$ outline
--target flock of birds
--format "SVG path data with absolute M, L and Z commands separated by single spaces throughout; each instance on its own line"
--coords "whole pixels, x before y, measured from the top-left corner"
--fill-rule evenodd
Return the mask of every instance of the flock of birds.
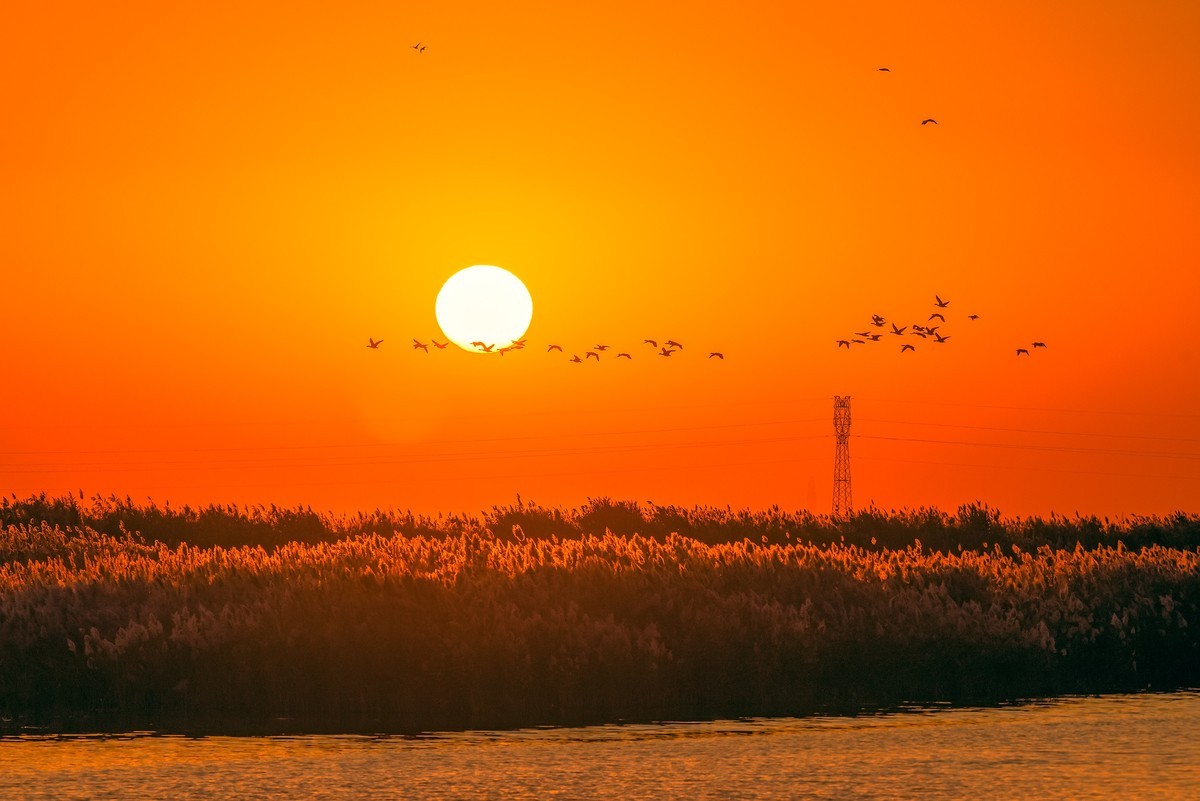
M 479 340 L 468 344 L 481 353 L 504 355 L 509 352 L 525 349 L 527 343 L 527 339 L 511 340 L 510 344 L 497 347 L 495 343 L 486 343 Z M 658 340 L 646 339 L 641 343 L 651 347 L 655 355 L 662 357 L 669 357 L 684 350 L 684 346 L 679 342 L 669 339 L 663 341 L 661 347 Z M 585 350 L 582 359 L 576 352 L 568 361 L 578 364 L 590 359 L 601 360 L 601 355 L 612 349 L 610 344 L 596 344 L 589 350 Z M 440 342 L 433 338 L 428 342 L 413 338 L 411 348 L 429 353 L 429 345 L 440 351 L 446 349 L 451 342 Z M 566 354 L 561 344 L 552 343 L 547 346 L 547 353 L 556 352 Z M 369 338 L 366 347 L 375 350 L 383 344 L 384 340 Z M 623 351 L 616 353 L 614 358 L 632 360 L 634 355 Z M 725 360 L 724 352 L 712 351 L 707 358 Z
M 880 342 L 888 334 L 902 337 L 906 335 L 920 338 L 934 344 L 943 344 L 950 340 L 951 336 L 941 332 L 942 325 L 946 323 L 945 311 L 951 303 L 935 293 L 934 308 L 925 322 L 901 326 L 894 322 L 889 322 L 883 315 L 871 314 L 871 326 L 886 330 L 879 332 L 863 331 L 855 332 L 852 338 L 835 340 L 836 347 L 849 349 L 854 345 L 862 345 Z M 1031 349 L 1047 348 L 1046 342 L 1034 341 L 1027 347 L 1016 347 L 1016 356 L 1030 356 Z M 908 342 L 901 343 L 900 353 L 917 350 L 916 345 Z M 979 315 L 973 313 L 965 316 L 967 320 L 973 322 L 980 319 Z M 936 325 L 929 325 L 936 320 L 940 322 Z M 890 330 L 885 329 L 890 324 Z
M 935 309 L 924 323 L 912 323 L 902 327 L 891 321 L 891 328 L 882 333 L 867 331 L 855 332 L 852 338 L 835 340 L 837 348 L 877 343 L 887 334 L 903 337 L 907 334 L 937 344 L 943 344 L 951 339 L 950 335 L 942 333 L 940 329 L 946 322 L 944 311 L 951 303 L 935 294 Z M 481 353 L 496 353 L 502 356 L 508 352 L 523 349 L 526 345 L 525 338 L 497 348 L 495 343 L 473 342 L 469 344 Z M 665 340 L 661 348 L 657 340 L 645 339 L 642 344 L 651 346 L 657 356 L 669 357 L 683 349 L 683 345 L 673 340 Z M 611 346 L 606 344 L 596 344 L 581 357 L 575 353 L 568 361 L 578 364 L 594 358 L 598 363 Z M 429 352 L 430 343 L 438 350 L 444 350 L 451 343 L 432 340 L 428 343 L 413 338 L 412 348 Z M 1048 347 L 1043 341 L 1034 341 L 1027 347 L 1015 348 L 1016 356 L 1030 356 L 1031 350 Z M 871 314 L 871 326 L 883 329 L 890 323 L 882 315 Z M 917 351 L 916 345 L 905 341 L 900 348 L 901 353 Z M 384 340 L 369 338 L 367 348 L 378 349 Z M 548 344 L 547 353 L 554 352 L 565 353 L 560 344 Z M 410 47 L 419 54 L 423 54 L 427 47 L 420 41 Z M 617 352 L 614 359 L 634 359 L 630 352 Z M 920 120 L 922 126 L 940 124 L 933 117 Z M 723 352 L 712 351 L 707 358 L 725 359 Z M 969 314 L 966 319 L 973 322 L 979 319 L 979 314 Z M 881 67 L 876 71 L 890 73 L 890 67 Z M 937 319 L 939 325 L 928 325 Z

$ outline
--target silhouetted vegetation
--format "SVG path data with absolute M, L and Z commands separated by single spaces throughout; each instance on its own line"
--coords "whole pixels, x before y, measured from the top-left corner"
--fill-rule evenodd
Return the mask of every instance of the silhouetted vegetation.
M 1200 551 L 1176 548 L 990 546 L 986 549 L 867 549 L 853 544 L 797 544 L 792 517 L 775 510 L 759 515 L 652 507 L 642 519 L 689 523 L 706 536 L 742 531 L 756 534 L 731 543 L 709 544 L 676 535 L 542 537 L 539 525 L 579 524 L 579 514 L 556 519 L 550 509 L 494 509 L 495 521 L 519 520 L 502 537 L 459 521 L 436 523 L 433 536 L 343 535 L 326 520 L 263 510 L 246 515 L 239 537 L 296 527 L 318 541 L 238 548 L 173 546 L 125 533 L 112 536 L 88 526 L 23 523 L 0 529 L 0 712 L 14 723 L 44 723 L 54 727 L 155 726 L 220 730 L 409 730 L 806 713 L 925 701 L 974 702 L 1032 695 L 1200 684 Z M 1000 540 L 1004 524 L 986 511 L 947 518 L 933 513 L 855 518 L 878 535 L 900 537 L 906 523 L 930 537 Z M 159 511 L 145 520 L 181 531 L 215 532 L 210 516 Z M 590 525 L 635 524 L 628 503 L 607 518 L 603 502 L 590 505 Z M 79 506 L 46 501 L 46 514 L 80 514 Z M 816 532 L 844 531 L 825 519 Z
M 440 537 L 457 537 L 486 529 L 499 539 L 570 537 L 609 532 L 629 536 L 635 534 L 661 540 L 675 533 L 710 544 L 730 542 L 844 544 L 875 550 L 904 548 L 917 543 L 934 550 L 985 550 L 997 545 L 1006 550 L 1014 545 L 1027 550 L 1046 545 L 1063 548 L 1123 545 L 1134 549 L 1152 545 L 1186 548 L 1200 547 L 1200 515 L 1180 512 L 1166 516 L 1138 516 L 1113 520 L 1091 516 L 1008 518 L 984 504 L 963 505 L 953 515 L 936 509 L 892 510 L 867 509 L 841 520 L 806 511 L 788 512 L 776 507 L 760 511 L 703 506 L 687 508 L 596 498 L 573 510 L 527 503 L 495 507 L 480 515 L 423 516 L 406 511 L 383 510 L 347 515 L 321 514 L 307 507 L 214 505 L 176 508 L 112 497 L 51 497 L 43 494 L 25 498 L 0 498 L 0 526 L 43 523 L 66 527 L 83 526 L 116 537 L 135 531 L 148 542 L 230 547 L 259 546 L 270 549 L 294 542 L 313 544 L 368 534 Z

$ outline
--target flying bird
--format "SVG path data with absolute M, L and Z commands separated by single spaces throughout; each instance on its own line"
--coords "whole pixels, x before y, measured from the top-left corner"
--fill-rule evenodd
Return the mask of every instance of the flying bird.
M 421 43 L 419 42 L 411 47 L 413 48 L 411 49 L 418 50 L 419 53 L 419 51 L 421 47 Z
M 949 306 L 949 301 L 945 301 L 935 294 L 935 305 L 939 308 L 945 308 Z
M 557 350 L 562 353 L 562 347 L 556 344 L 552 344 L 548 346 L 547 352 Z
M 599 354 L 593 351 L 587 351 L 585 357 L 586 358 L 595 358 L 598 362 L 600 359 Z
M 617 354 L 616 358 L 621 358 L 623 357 L 631 360 L 632 358 L 630 354 L 623 352 Z
M 852 343 L 857 344 L 865 344 L 865 341 L 861 339 L 856 338 L 851 340 Z
M 931 321 L 934 319 L 938 319 L 945 323 L 945 319 L 943 315 L 939 313 L 932 313 L 929 317 L 927 321 Z
M 511 342 L 512 346 L 514 346 L 519 349 L 525 346 L 527 339 L 521 339 L 519 340 L 512 340 Z
M 710 352 L 708 359 L 709 358 L 718 358 L 722 360 L 724 359 L 723 353 L 719 352 Z
M 664 347 L 660 350 L 659 355 L 667 357 L 671 356 L 675 351 L 667 349 L 668 348 Z
M 570 360 L 571 362 L 576 363 L 580 363 L 583 361 L 576 353 Z
M 472 347 L 481 348 L 485 347 L 485 343 L 481 341 L 474 341 L 469 343 Z
M 911 351 L 915 351 L 915 346 L 906 343 L 902 345 L 901 350 L 901 354 L 907 350 Z
M 683 346 L 679 343 L 672 340 L 667 340 L 665 343 L 666 346 L 682 350 Z
M 382 339 L 377 341 L 372 338 L 369 338 L 369 344 L 366 346 L 371 349 L 378 349 L 379 345 L 383 343 Z
M 494 344 L 490 344 L 484 345 L 481 342 L 479 348 L 482 352 L 489 353 L 493 352 Z
M 893 329 L 890 333 L 897 335 L 903 335 L 903 333 L 909 326 L 901 327 L 897 327 L 895 323 L 892 323 L 892 329 Z
M 1019 348 L 1015 350 L 1018 357 L 1023 354 L 1027 356 L 1030 355 L 1028 350 L 1024 348 Z
M 594 350 L 603 352 L 611 347 L 605 344 L 606 345 L 598 345 L 600 344 L 594 346 Z
M 876 342 L 880 340 L 882 335 L 880 334 L 871 334 L 870 337 L 871 341 Z
M 449 342 L 444 343 L 440 343 L 435 339 L 431 339 L 431 343 L 438 349 L 444 349 L 448 346 Z
M 924 125 L 931 123 L 936 125 L 938 123 L 936 119 L 928 118 L 921 121 L 921 124 Z
M 428 345 L 425 343 L 423 343 L 416 339 L 413 339 L 413 349 L 423 349 L 428 354 Z
M 970 314 L 972 315 L 968 315 L 968 319 L 973 321 L 979 319 L 979 315 L 975 314 Z
M 871 333 L 869 332 L 855 332 L 855 336 L 864 337 L 868 337 L 868 339 L 871 335 Z
M 657 349 L 658 345 L 657 341 L 649 339 L 645 339 L 642 344 L 649 344 Z
M 943 343 L 949 339 L 949 336 L 943 336 L 939 334 L 934 334 L 935 340 L 938 343 Z
M 1032 347 L 1037 348 L 1045 348 L 1047 347 L 1045 343 L 1040 341 L 1036 341 L 1032 343 Z
M 422 45 L 419 49 L 418 52 L 419 53 L 423 53 L 426 49 L 427 46 Z
M 890 72 L 890 69 L 886 67 L 882 67 L 877 69 L 877 71 L 886 72 Z
M 836 342 L 838 347 L 845 347 L 849 350 L 851 343 L 847 340 L 837 340 Z

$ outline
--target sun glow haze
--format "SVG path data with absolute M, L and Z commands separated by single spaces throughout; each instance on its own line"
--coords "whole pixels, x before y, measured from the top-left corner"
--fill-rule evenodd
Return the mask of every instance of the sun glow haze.
M 435 312 L 438 323 L 444 334 L 462 349 L 476 353 L 484 352 L 470 343 L 483 342 L 489 345 L 504 346 L 521 338 L 531 322 L 533 308 L 530 293 L 518 277 L 503 268 L 487 265 L 476 265 L 459 271 L 446 281 L 436 299 Z
M 8 381 L 0 399 L 0 492 L 82 492 L 185 503 L 297 504 L 342 512 L 393 506 L 425 513 L 470 512 L 522 498 L 574 507 L 589 497 L 829 512 L 833 485 L 832 396 L 852 396 L 853 505 L 943 508 L 983 499 L 1009 515 L 1163 513 L 1200 506 L 1200 347 L 1194 304 L 1200 293 L 1200 147 L 1199 3 L 1035 2 L 692 3 L 682 17 L 673 4 L 467 3 L 91 2 L 8 3 L 0 36 L 5 111 L 15 123 L 0 129 L 0 343 Z M 528 336 L 526 349 L 479 360 L 430 342 L 483 340 L 434 310 L 439 291 L 456 270 L 483 263 L 512 269 L 536 296 L 536 321 L 487 335 L 497 345 Z M 944 345 L 907 335 L 845 348 L 835 342 L 871 328 L 871 314 L 930 326 L 935 292 L 947 300 Z M 671 338 L 686 348 L 668 359 L 643 341 Z

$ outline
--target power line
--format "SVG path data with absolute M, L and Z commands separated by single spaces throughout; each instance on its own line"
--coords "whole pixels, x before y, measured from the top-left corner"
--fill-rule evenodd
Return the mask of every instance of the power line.
M 1069 436 L 1077 436 L 1128 439 L 1138 439 L 1174 442 L 1195 442 L 1200 443 L 1200 438 L 1169 437 L 1132 434 L 1118 434 L 1095 432 L 1076 432 L 989 426 L 894 420 L 887 420 L 875 418 L 857 418 L 863 422 L 966 429 Z
M 817 461 L 819 457 L 813 456 L 786 457 L 775 459 L 734 462 L 723 461 L 704 463 L 689 462 L 669 465 L 640 465 L 636 467 L 610 468 L 596 470 L 582 469 L 555 470 L 536 473 L 481 475 L 446 475 L 406 477 L 402 484 L 443 482 L 520 480 L 568 475 L 591 475 L 689 470 L 723 469 L 731 467 L 746 467 L 767 464 L 801 463 Z M 273 488 L 277 487 L 316 486 L 329 487 L 328 479 L 309 481 L 292 481 L 273 483 L 239 482 L 239 487 Z M 158 486 L 158 490 L 177 490 L 225 488 L 222 484 Z M 383 478 L 355 480 L 355 485 L 372 484 L 398 484 L 396 479 Z
M 0 430 L 52 429 L 56 430 L 79 429 L 91 432 L 102 429 L 115 430 L 142 430 L 208 428 L 312 427 L 342 419 L 332 417 L 325 420 L 293 421 L 266 420 L 260 421 L 190 421 L 186 423 L 154 422 L 106 423 L 99 422 L 75 423 L 57 421 L 52 423 L 28 423 L 0 425 Z M 606 413 L 613 413 L 622 415 L 661 412 L 675 413 L 681 410 L 706 409 L 740 406 L 761 406 L 792 405 L 808 402 L 824 402 L 828 397 L 797 397 L 785 398 L 773 397 L 760 399 L 717 401 L 705 403 L 677 403 L 669 405 L 618 408 L 610 406 L 586 408 L 573 408 L 572 413 L 578 415 L 598 415 Z M 509 419 L 515 416 L 545 416 L 550 409 L 516 409 L 497 415 L 497 419 Z
M 927 465 L 941 467 L 961 467 L 991 470 L 992 469 L 1043 472 L 1128 478 L 1149 478 L 1165 480 L 1195 481 L 1198 477 L 1191 476 L 1165 475 L 1157 475 L 1092 471 L 1085 471 L 1044 467 L 1037 465 L 1002 465 L 902 459 L 887 457 L 859 456 L 855 460 L 862 461 L 873 461 L 895 463 Z
M 484 453 L 472 452 L 444 454 L 412 454 L 405 456 L 371 456 L 345 461 L 318 461 L 300 462 L 280 460 L 265 462 L 261 460 L 239 460 L 206 463 L 172 462 L 146 464 L 135 462 L 69 462 L 58 468 L 52 463 L 41 463 L 22 467 L 10 465 L 0 465 L 0 473 L 19 474 L 84 473 L 102 469 L 135 472 L 150 470 L 203 470 L 207 469 L 337 467 L 421 463 L 441 463 L 463 461 L 590 455 L 614 453 L 750 445 L 827 438 L 829 434 L 816 434 L 750 439 L 713 441 L 696 443 L 677 443 L 612 446 L 596 446 L 580 448 L 507 451 Z
M 310 450 L 347 448 L 391 448 L 406 447 L 414 444 L 437 446 L 451 444 L 465 444 L 582 437 L 603 437 L 729 429 L 773 425 L 787 425 L 809 422 L 824 421 L 825 417 L 796 419 L 667 428 L 593 432 L 569 432 L 501 437 L 429 441 L 418 443 L 394 443 L 378 442 L 374 443 L 243 446 L 200 448 L 154 448 L 0 451 L 0 457 L 18 455 L 110 454 L 170 453 L 196 453 L 252 451 Z
M 911 399 L 861 398 L 860 400 L 885 403 L 896 403 L 973 408 L 1005 410 L 1051 412 L 1057 413 L 1080 414 L 1114 415 L 1177 417 L 1200 419 L 1200 414 L 1184 413 L 1138 411 L 1081 409 L 1008 405 L 975 404 L 958 402 Z
M 1188 460 L 1200 460 L 1200 454 L 1187 454 L 1150 451 L 1139 451 L 1030 444 L 1016 443 L 996 443 L 954 440 L 943 440 L 919 438 L 894 437 L 874 435 L 853 435 L 858 438 L 879 440 L 985 447 L 1069 453 L 1094 454 L 1124 456 L 1135 456 L 1159 458 L 1172 458 Z

